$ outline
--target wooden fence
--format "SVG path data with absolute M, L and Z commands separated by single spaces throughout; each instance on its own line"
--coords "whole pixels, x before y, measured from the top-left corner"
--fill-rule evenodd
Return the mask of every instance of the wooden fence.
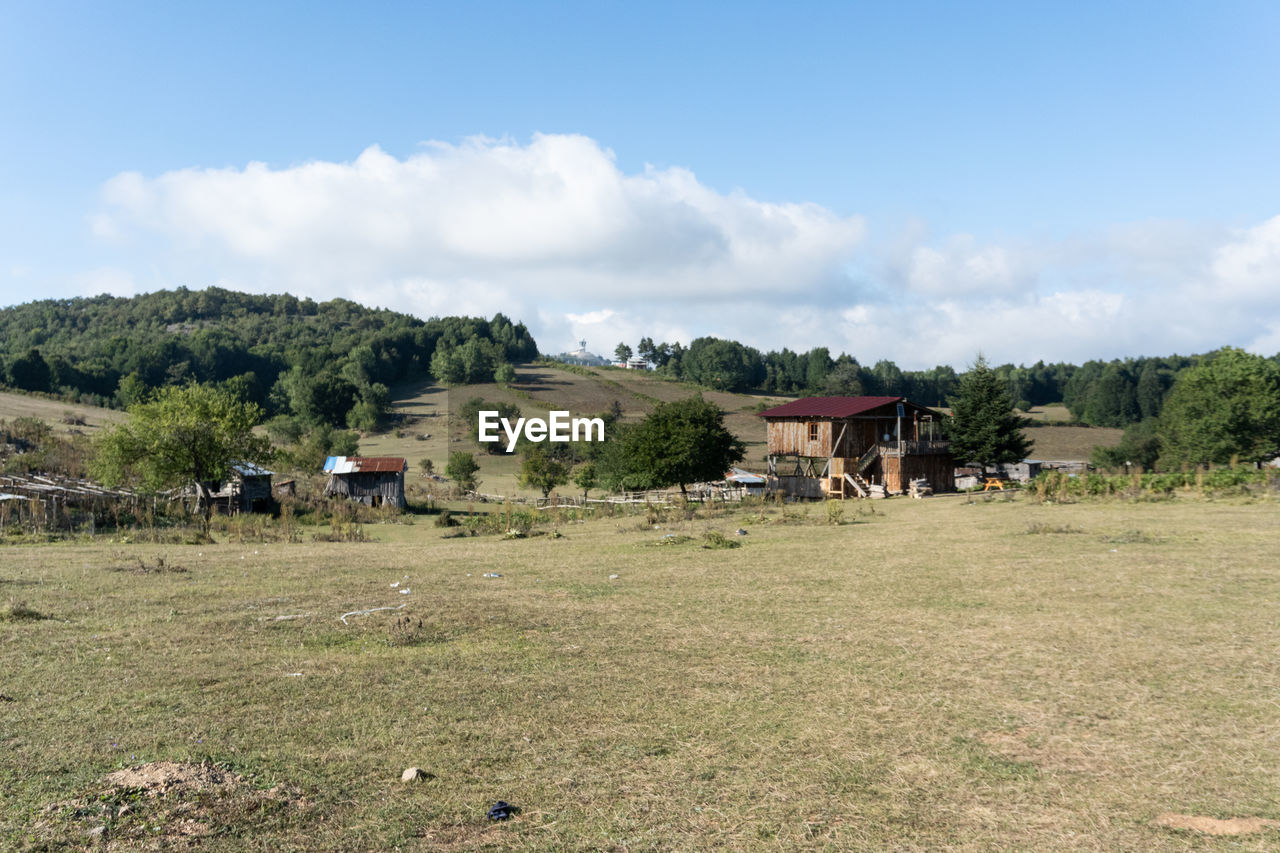
M 10 475 L 0 475 L 0 529 L 14 521 L 38 529 L 65 529 L 86 526 L 91 530 L 96 526 L 96 520 L 114 511 L 125 509 L 136 512 L 149 500 L 156 500 L 125 489 L 110 489 L 88 480 L 52 475 Z

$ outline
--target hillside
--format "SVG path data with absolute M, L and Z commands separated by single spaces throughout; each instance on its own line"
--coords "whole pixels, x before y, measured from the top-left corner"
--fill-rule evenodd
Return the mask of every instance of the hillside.
M 428 382 L 408 383 L 392 389 L 392 413 L 398 417 L 393 429 L 361 438 L 360 448 L 363 454 L 404 456 L 409 462 L 411 480 L 422 474 L 421 459 L 430 458 L 437 471 L 443 471 L 451 451 L 463 450 L 475 453 L 480 466 L 481 492 L 496 494 L 533 494 L 517 486 L 518 456 L 484 454 L 459 425 L 447 428 L 447 412 L 476 396 L 490 403 L 519 405 L 523 416 L 545 416 L 550 410 L 566 410 L 583 417 L 605 411 L 617 400 L 623 411 L 623 420 L 637 420 L 652 410 L 654 403 L 678 400 L 699 393 L 726 411 L 725 425 L 747 445 L 745 467 L 763 471 L 765 459 L 765 423 L 755 413 L 761 408 L 784 402 L 784 398 L 706 390 L 693 385 L 668 380 L 653 373 L 605 368 L 568 370 L 542 364 L 517 368 L 517 381 L 507 387 L 491 383 L 444 388 Z M 1068 415 L 1062 407 L 1034 408 L 1030 414 L 1035 425 L 1027 431 L 1034 444 L 1031 457 L 1048 460 L 1087 460 L 1094 445 L 1116 446 L 1122 430 L 1060 424 L 1059 419 Z
M 725 425 L 747 444 L 747 465 L 758 468 L 763 466 L 765 434 L 764 424 L 755 414 L 761 402 L 771 405 L 780 398 L 712 391 L 663 379 L 653 374 L 609 369 L 570 371 L 543 364 L 518 367 L 516 381 L 507 387 L 489 383 L 446 388 L 427 382 L 406 383 L 392 388 L 393 428 L 361 438 L 360 449 L 363 454 L 404 456 L 409 462 L 411 480 L 423 472 L 419 461 L 430 457 L 437 471 L 443 471 L 451 451 L 463 450 L 476 453 L 482 492 L 503 494 L 532 493 L 519 490 L 516 480 L 519 457 L 483 453 L 456 423 L 449 432 L 447 413 L 472 397 L 480 397 L 487 402 L 519 405 L 524 417 L 544 417 L 552 410 L 566 410 L 577 416 L 591 416 L 608 410 L 615 401 L 622 407 L 624 421 L 638 420 L 651 411 L 655 403 L 683 399 L 698 393 L 727 411 Z
M 254 295 L 212 288 L 197 292 L 181 288 L 126 298 L 106 296 L 33 302 L 0 310 L 0 381 L 15 389 L 54 394 L 66 400 L 124 407 L 151 389 L 194 382 L 227 384 L 272 415 L 294 416 L 309 424 L 368 427 L 375 423 L 385 406 L 388 386 L 425 377 L 436 362 L 456 372 L 492 376 L 499 363 L 528 361 L 537 356 L 537 346 L 525 327 L 499 314 L 490 319 L 457 317 L 422 319 L 398 312 L 368 308 L 343 299 L 320 303 L 287 295 Z
M 0 420 L 10 420 L 21 417 L 31 417 L 45 421 L 57 432 L 66 434 L 75 431 L 92 434 L 105 425 L 121 421 L 126 417 L 125 412 L 79 403 L 66 403 L 58 400 L 27 394 L 0 391 Z
M 545 416 L 552 410 L 565 410 L 584 417 L 605 412 L 616 402 L 621 406 L 624 421 L 638 420 L 651 411 L 655 403 L 678 400 L 699 393 L 726 411 L 725 424 L 747 444 L 745 467 L 763 470 L 765 453 L 765 425 L 755 413 L 762 407 L 783 402 L 783 398 L 707 390 L 647 373 L 606 368 L 571 371 L 543 364 L 516 367 L 516 381 L 507 387 L 489 383 L 447 388 L 424 378 L 392 386 L 389 427 L 361 434 L 358 452 L 367 456 L 403 456 L 409 463 L 410 482 L 420 482 L 423 459 L 430 459 L 438 472 L 443 472 L 451 450 L 474 452 L 480 465 L 481 492 L 500 494 L 533 494 L 517 487 L 518 456 L 484 454 L 459 425 L 449 426 L 448 411 L 477 395 L 487 402 L 517 404 L 524 416 Z M 1116 446 L 1122 430 L 1061 424 L 1059 417 L 1066 411 L 1059 407 L 1032 410 L 1030 417 L 1038 423 L 1027 431 L 1034 444 L 1032 458 L 1051 460 L 1087 460 L 1094 445 Z M 63 433 L 77 429 L 90 434 L 101 426 L 125 418 L 122 411 L 0 391 L 0 420 L 24 416 L 41 418 Z M 84 420 L 85 424 L 64 424 L 64 420 Z

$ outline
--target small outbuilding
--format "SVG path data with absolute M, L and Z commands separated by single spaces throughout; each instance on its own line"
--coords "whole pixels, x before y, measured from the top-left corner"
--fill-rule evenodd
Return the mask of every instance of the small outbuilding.
M 406 506 L 405 485 L 406 460 L 401 457 L 351 457 L 340 456 L 327 458 L 323 470 L 330 475 L 324 490 L 325 496 L 340 496 L 374 507 L 386 505 L 393 505 L 402 509 Z
M 999 473 L 1011 481 L 1023 483 L 1031 481 L 1041 473 L 1042 463 L 1038 460 L 1025 459 L 1020 462 L 1014 463 L 1006 463 L 996 466 Z
M 762 476 L 734 466 L 726 475 L 725 479 L 727 488 L 739 490 L 741 496 L 763 496 L 765 491 L 766 478 Z
M 208 497 L 216 511 L 228 514 L 263 512 L 269 510 L 273 499 L 271 478 L 274 473 L 253 463 L 238 462 L 231 465 L 231 474 L 227 481 L 217 484 L 217 489 L 209 492 Z

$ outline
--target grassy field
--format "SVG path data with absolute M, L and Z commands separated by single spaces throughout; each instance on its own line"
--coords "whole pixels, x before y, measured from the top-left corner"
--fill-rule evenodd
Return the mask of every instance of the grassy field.
M 1280 819 L 1279 760 L 1280 518 L 1274 498 L 1034 505 L 1021 495 L 985 501 L 957 496 L 846 505 L 844 525 L 827 526 L 825 506 L 751 508 L 697 520 L 632 516 L 561 523 L 558 535 L 528 539 L 448 538 L 424 516 L 367 528 L 377 542 L 166 546 L 96 543 L 0 547 L 0 846 L 7 850 L 113 849 L 290 850 L 1277 850 L 1280 832 L 1263 824 L 1210 824 L 1205 819 Z M 521 808 L 513 820 L 490 824 L 484 812 L 500 798 Z M 722 531 L 741 548 L 704 550 L 705 531 Z M 1207 836 L 1194 827 L 1258 829 L 1239 836 Z M 417 783 L 398 780 L 411 765 L 426 772 Z M 106 774 L 143 765 L 125 783 Z
M 121 421 L 126 417 L 124 412 L 92 406 L 67 403 L 31 395 L 0 391 L 0 419 L 11 420 L 18 417 L 34 417 L 49 423 L 57 432 L 66 433 L 75 428 L 91 434 L 104 425 Z M 84 424 L 64 423 L 68 419 L 84 419 Z
M 1032 426 L 1024 432 L 1033 442 L 1030 458 L 1042 460 L 1063 461 L 1088 461 L 1094 446 L 1114 447 L 1119 444 L 1124 430 L 1116 428 L 1053 425 L 1049 426 Z
M 1069 410 L 1064 405 L 1035 406 L 1029 411 L 1022 414 L 1033 421 L 1048 422 L 1069 422 L 1073 419 Z

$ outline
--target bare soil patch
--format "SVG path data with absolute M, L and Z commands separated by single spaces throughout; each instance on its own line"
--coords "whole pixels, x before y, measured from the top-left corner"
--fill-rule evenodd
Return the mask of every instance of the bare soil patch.
M 239 832 L 256 822 L 269 820 L 274 815 L 305 810 L 310 806 L 299 790 L 279 785 L 268 790 L 256 788 L 248 778 L 211 763 L 187 763 L 159 761 L 120 770 L 104 775 L 97 790 L 75 800 L 51 804 L 44 809 L 42 820 L 34 827 L 38 834 L 74 844 L 88 842 L 106 849 L 147 851 L 173 849 L 233 827 Z

